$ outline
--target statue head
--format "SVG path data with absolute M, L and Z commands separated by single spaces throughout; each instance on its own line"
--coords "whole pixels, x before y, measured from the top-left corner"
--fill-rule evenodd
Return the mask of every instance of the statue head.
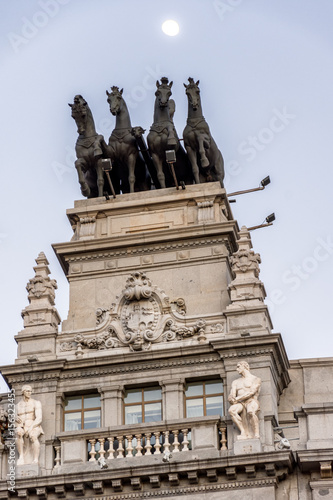
M 29 398 L 32 392 L 32 387 L 30 385 L 26 384 L 24 386 L 23 384 L 21 391 L 22 395 L 23 395 L 28 392 L 29 394 L 30 392 Z
M 87 116 L 89 109 L 88 105 L 84 98 L 80 95 L 76 95 L 73 100 L 73 104 L 68 103 L 68 104 L 71 108 L 72 112 L 71 114 L 73 118 L 76 122 L 78 129 L 78 133 L 80 134 L 84 133 L 86 126 Z
M 249 364 L 245 361 L 240 361 L 237 365 L 237 371 L 241 372 L 240 371 L 240 370 L 243 371 L 243 369 L 247 369 L 245 370 L 250 371 L 250 369 Z
M 172 94 L 171 90 L 173 83 L 171 80 L 170 84 L 167 77 L 162 77 L 161 80 L 161 84 L 157 79 L 156 83 L 157 91 L 156 89 L 155 96 L 157 97 L 159 104 L 160 107 L 164 107 L 168 106 L 168 101 Z
M 122 96 L 123 92 L 123 87 L 120 91 L 118 86 L 112 86 L 111 89 L 111 93 L 106 90 L 107 100 L 108 104 L 109 102 L 110 111 L 114 116 L 118 114 L 119 114 L 123 100 Z
M 189 102 L 194 110 L 198 108 L 200 101 L 200 90 L 198 86 L 200 82 L 199 81 L 199 80 L 195 83 L 193 77 L 188 77 L 189 85 L 183 84 L 186 90 L 186 94 L 188 98 Z

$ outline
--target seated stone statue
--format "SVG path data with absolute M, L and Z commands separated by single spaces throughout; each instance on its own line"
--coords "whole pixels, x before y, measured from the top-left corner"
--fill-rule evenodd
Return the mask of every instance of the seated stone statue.
M 39 437 L 44 433 L 41 426 L 42 418 L 42 409 L 40 401 L 35 400 L 31 398 L 32 389 L 30 385 L 24 385 L 22 388 L 23 399 L 16 405 L 16 444 L 19 455 L 17 465 L 29 464 L 33 463 L 38 464 L 40 449 Z
M 230 394 L 228 400 L 231 404 L 229 410 L 229 414 L 241 433 L 236 439 L 244 439 L 259 438 L 259 421 L 257 415 L 260 408 L 258 398 L 261 385 L 261 379 L 251 374 L 248 363 L 246 361 L 242 361 L 237 364 L 237 371 L 241 376 L 232 383 Z

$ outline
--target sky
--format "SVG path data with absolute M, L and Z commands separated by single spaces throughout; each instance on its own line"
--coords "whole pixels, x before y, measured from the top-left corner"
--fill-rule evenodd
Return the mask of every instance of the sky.
M 333 335 L 331 321 L 333 266 L 332 188 L 333 128 L 333 2 L 329 0 L 95 0 L 0 0 L 1 127 L 0 170 L 2 192 L 0 230 L 1 274 L 0 287 L 1 339 L 0 366 L 13 363 L 16 355 L 15 335 L 24 328 L 20 312 L 28 305 L 26 284 L 34 275 L 35 259 L 42 250 L 50 262 L 51 278 L 57 280 L 56 306 L 63 321 L 67 317 L 69 287 L 50 244 L 69 241 L 73 233 L 65 213 L 81 195 L 74 164 L 77 133 L 68 105 L 76 94 L 83 95 L 92 110 L 97 130 L 108 140 L 116 122 L 107 105 L 105 91 L 114 85 L 123 89 L 133 124 L 149 130 L 152 123 L 156 79 L 166 76 L 174 82 L 172 90 L 176 104 L 175 123 L 178 135 L 182 136 L 187 116 L 187 101 L 183 85 L 191 77 L 200 81 L 203 112 L 225 161 L 225 189 L 230 192 L 257 187 L 268 174 L 272 182 L 265 190 L 237 197 L 231 207 L 240 227 L 261 224 L 272 211 L 276 216 L 275 224 L 252 232 L 253 248 L 262 258 L 260 279 L 264 282 L 275 332 L 282 334 L 289 359 L 328 357 L 333 356 Z M 175 19 L 180 25 L 179 35 L 171 37 L 162 32 L 161 25 L 167 19 Z

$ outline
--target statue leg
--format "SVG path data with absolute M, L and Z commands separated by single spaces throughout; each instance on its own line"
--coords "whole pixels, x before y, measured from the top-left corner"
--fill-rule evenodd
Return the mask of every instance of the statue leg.
M 104 188 L 104 173 L 101 160 L 99 159 L 97 162 L 96 166 L 97 182 L 98 192 L 98 196 L 101 197 L 103 196 Z
M 224 161 L 221 153 L 218 149 L 218 156 L 215 164 L 215 168 L 218 175 L 218 177 L 222 187 L 223 187 L 224 171 Z
M 40 450 L 40 444 L 38 438 L 34 438 L 31 440 L 33 459 L 33 463 L 38 463 L 39 456 Z
M 199 172 L 199 168 L 197 162 L 197 158 L 195 150 L 194 150 L 189 146 L 185 145 L 186 149 L 191 165 L 193 174 L 195 181 L 196 185 L 200 183 Z
M 168 133 L 167 142 L 167 146 L 172 148 L 173 149 L 177 144 L 177 139 L 174 128 L 170 123 L 170 126 L 168 126 Z
M 33 463 L 38 463 L 39 459 L 40 449 L 40 441 L 39 443 L 40 430 L 36 428 L 34 428 L 30 433 L 29 437 L 30 439 L 32 455 L 33 459 Z
M 247 429 L 246 428 L 243 421 L 242 416 L 244 409 L 243 405 L 239 403 L 237 403 L 232 405 L 229 409 L 229 413 L 231 417 L 231 418 L 240 431 L 241 433 L 239 437 L 239 439 L 247 439 L 248 437 Z
M 165 188 L 166 187 L 165 182 L 165 178 L 164 176 L 162 163 L 159 157 L 156 153 L 152 153 L 152 160 L 154 164 L 155 168 L 157 172 L 157 177 L 160 184 L 161 188 Z
M 259 411 L 259 404 L 255 399 L 248 404 L 246 409 L 248 418 L 253 434 L 255 438 L 260 438 L 259 427 L 259 420 L 257 416 L 257 412 Z
M 135 167 L 137 156 L 137 154 L 133 153 L 129 155 L 128 160 L 128 167 L 129 175 L 128 179 L 130 187 L 130 191 L 131 193 L 134 192 L 135 180 Z
M 199 148 L 199 152 L 200 156 L 201 166 L 204 168 L 209 166 L 209 160 L 207 159 L 206 152 L 204 145 L 204 138 L 202 135 L 198 135 L 197 138 Z
M 24 433 L 23 429 L 19 428 L 17 428 L 16 431 L 17 436 L 16 441 L 16 446 L 19 456 L 17 463 L 17 465 L 23 465 L 24 463 L 24 439 L 23 437 Z
M 81 188 L 81 192 L 83 196 L 89 197 L 90 195 L 90 189 L 85 179 L 84 174 L 84 166 L 86 163 L 84 159 L 80 158 L 75 161 L 75 166 L 77 170 L 78 174 L 78 177 Z

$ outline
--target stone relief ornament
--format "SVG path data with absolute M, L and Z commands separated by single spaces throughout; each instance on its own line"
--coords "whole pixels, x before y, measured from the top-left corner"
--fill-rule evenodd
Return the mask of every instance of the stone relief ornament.
M 171 301 L 164 291 L 153 285 L 144 272 L 134 272 L 129 277 L 122 292 L 111 305 L 109 309 L 100 307 L 96 311 L 96 326 L 100 331 L 93 336 L 78 334 L 73 339 L 62 342 L 60 346 L 60 352 L 74 351 L 77 356 L 81 356 L 86 349 L 102 350 L 126 346 L 132 351 L 142 351 L 150 349 L 152 345 L 157 343 L 177 341 L 194 338 L 199 342 L 206 342 L 206 333 L 221 333 L 225 329 L 221 323 L 207 325 L 206 320 L 194 318 L 186 318 L 186 306 L 184 298 L 178 298 Z
M 262 262 L 259 253 L 255 253 L 251 250 L 241 249 L 230 258 L 232 266 L 234 272 L 238 271 L 245 272 L 250 270 L 254 271 L 255 277 L 258 278 L 260 270 L 258 265 Z
M 171 304 L 175 304 L 176 308 L 176 311 L 180 314 L 185 316 L 186 312 L 186 306 L 185 301 L 183 298 L 179 298 L 172 301 L 171 300 Z

